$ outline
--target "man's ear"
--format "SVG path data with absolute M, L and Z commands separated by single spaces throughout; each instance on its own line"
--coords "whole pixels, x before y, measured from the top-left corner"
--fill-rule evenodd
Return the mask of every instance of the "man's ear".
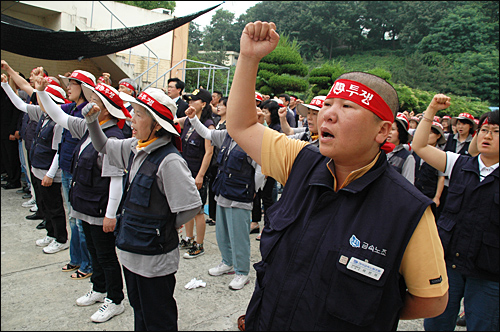
M 388 121 L 383 121 L 378 125 L 380 125 L 379 130 L 377 134 L 375 139 L 378 144 L 383 144 L 387 138 L 389 134 L 392 127 L 392 123 Z

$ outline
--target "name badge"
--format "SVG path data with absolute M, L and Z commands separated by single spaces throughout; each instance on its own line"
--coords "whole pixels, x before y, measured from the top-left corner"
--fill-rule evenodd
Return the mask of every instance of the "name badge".
M 346 267 L 346 268 L 355 272 L 361 274 L 378 281 L 383 273 L 384 269 L 380 267 L 374 265 L 357 258 L 353 257 L 351 257 Z

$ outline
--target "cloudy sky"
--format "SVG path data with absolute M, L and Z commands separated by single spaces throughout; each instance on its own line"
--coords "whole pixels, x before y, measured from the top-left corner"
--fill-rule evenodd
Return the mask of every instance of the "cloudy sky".
M 238 18 L 241 14 L 245 13 L 247 9 L 261 1 L 226 1 L 225 3 L 213 10 L 199 17 L 192 21 L 200 25 L 201 28 L 205 26 L 210 24 L 211 19 L 214 13 L 219 9 L 223 9 L 235 13 L 235 18 Z M 203 10 L 221 3 L 223 1 L 176 1 L 176 6 L 175 10 L 173 14 L 178 17 L 183 16 L 197 12 Z

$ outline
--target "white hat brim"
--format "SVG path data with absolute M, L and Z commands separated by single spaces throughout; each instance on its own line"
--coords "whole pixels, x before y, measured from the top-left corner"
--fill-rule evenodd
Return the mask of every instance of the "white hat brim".
M 297 112 L 304 117 L 307 117 L 308 111 L 310 109 L 317 111 L 321 110 L 320 109 L 319 107 L 313 105 L 305 104 L 300 104 L 298 105 L 297 106 Z
M 105 97 L 91 86 L 86 83 L 82 83 L 82 90 L 88 102 L 89 101 L 90 103 L 90 98 L 92 95 L 92 93 L 95 93 L 99 98 L 104 105 L 105 107 L 112 116 L 118 119 L 128 119 L 120 108 L 118 108 L 109 102 L 106 97 Z
M 168 132 L 175 136 L 180 136 L 180 135 L 174 127 L 167 121 L 161 118 L 150 106 L 135 98 L 134 99 L 134 100 L 130 102 L 135 109 L 135 105 L 141 106 L 142 107 L 146 109 L 153 117 L 158 124 L 164 129 Z

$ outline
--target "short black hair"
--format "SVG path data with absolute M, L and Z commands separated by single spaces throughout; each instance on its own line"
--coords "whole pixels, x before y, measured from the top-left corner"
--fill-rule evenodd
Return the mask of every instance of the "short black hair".
M 228 97 L 222 97 L 219 102 L 222 102 L 224 106 L 227 106 Z
M 277 98 L 284 97 L 287 102 L 290 102 L 291 101 L 290 96 L 291 95 L 285 94 L 281 94 L 278 96 L 279 97 Z
M 181 94 L 185 87 L 185 83 L 178 78 L 170 78 L 167 82 L 167 84 L 171 82 L 175 82 L 176 84 L 176 88 L 181 90 L 180 92 Z
M 268 109 L 271 114 L 271 123 L 267 125 L 271 125 L 280 124 L 279 114 L 278 112 L 280 107 L 278 103 L 271 99 L 269 99 L 265 101 L 259 106 L 262 110 L 264 109 Z
M 488 119 L 488 124 L 493 125 L 500 125 L 499 122 L 499 110 L 495 110 L 495 111 L 488 112 L 484 114 L 480 117 L 478 128 L 480 128 L 485 120 Z
M 214 90 L 213 93 L 216 93 L 219 97 L 220 98 L 224 97 L 223 96 L 223 93 L 219 91 Z
M 403 126 L 399 121 L 395 121 L 395 123 L 396 123 L 399 135 L 399 138 L 400 144 L 405 144 L 409 143 L 409 135 L 408 133 Z

